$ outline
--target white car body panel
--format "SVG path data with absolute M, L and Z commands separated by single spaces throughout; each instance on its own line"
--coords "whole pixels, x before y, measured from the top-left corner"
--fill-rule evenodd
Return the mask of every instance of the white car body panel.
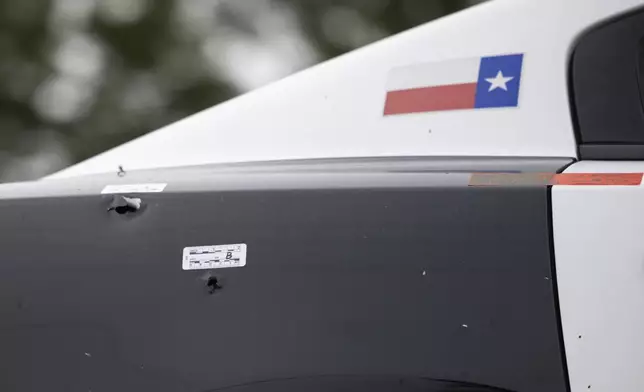
M 568 367 L 572 391 L 605 391 L 638 392 L 644 390 L 644 373 L 641 368 L 644 361 L 644 340 L 640 338 L 644 322 L 644 242 L 641 237 L 644 232 L 644 186 L 579 186 L 557 185 L 552 190 L 553 234 L 561 314 Z M 644 162 L 621 162 L 583 161 L 571 165 L 564 173 L 644 173 Z
M 566 75 L 571 47 L 580 34 L 598 22 L 642 4 L 642 0 L 495 0 L 427 24 L 327 62 L 268 86 L 202 112 L 52 175 L 56 178 L 115 171 L 120 165 L 127 170 L 235 162 L 318 158 L 408 156 L 487 156 L 576 157 L 576 146 L 569 108 Z M 504 54 L 525 53 L 524 58 L 519 106 L 515 108 L 450 111 L 383 117 L 383 109 L 388 75 L 393 68 L 430 62 Z

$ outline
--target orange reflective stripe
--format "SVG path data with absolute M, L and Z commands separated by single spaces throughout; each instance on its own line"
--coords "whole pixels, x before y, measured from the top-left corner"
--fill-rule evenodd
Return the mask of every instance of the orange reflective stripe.
M 555 174 L 553 173 L 475 173 L 470 176 L 469 186 L 515 186 L 538 185 L 550 185 Z
M 515 186 L 538 185 L 592 185 L 615 186 L 636 186 L 641 185 L 644 173 L 564 173 L 560 174 L 550 173 L 475 173 L 471 175 L 469 185 L 472 186 Z
M 554 176 L 553 180 L 553 185 L 629 185 L 633 186 L 642 184 L 643 173 L 562 173 Z

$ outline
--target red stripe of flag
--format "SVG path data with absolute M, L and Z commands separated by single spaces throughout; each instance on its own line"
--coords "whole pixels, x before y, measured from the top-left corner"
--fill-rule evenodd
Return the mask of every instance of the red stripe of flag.
M 475 104 L 476 91 L 477 83 L 469 83 L 465 84 L 461 84 L 427 87 L 402 90 L 390 91 L 387 94 L 384 111 L 384 115 L 389 115 L 435 111 L 465 109 L 470 109 L 474 108 Z

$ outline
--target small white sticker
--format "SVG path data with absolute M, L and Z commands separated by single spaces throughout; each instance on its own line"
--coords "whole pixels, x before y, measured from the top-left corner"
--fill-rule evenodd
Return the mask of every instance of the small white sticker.
M 198 246 L 192 247 L 185 247 L 183 251 L 182 266 L 183 270 L 192 270 L 211 269 L 226 268 L 243 267 L 246 263 L 246 244 L 228 244 L 226 245 Z
M 101 194 L 133 193 L 155 193 L 163 191 L 167 185 L 166 183 L 148 183 L 144 184 L 127 184 L 107 185 L 101 192 Z

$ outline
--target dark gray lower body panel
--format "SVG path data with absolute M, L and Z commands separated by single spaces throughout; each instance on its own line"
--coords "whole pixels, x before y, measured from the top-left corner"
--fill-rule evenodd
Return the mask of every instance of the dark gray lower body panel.
M 427 185 L 404 189 L 346 189 L 142 194 L 145 208 L 132 216 L 106 212 L 110 196 L 0 201 L 0 391 L 201 391 L 271 379 L 340 375 L 430 378 L 482 384 L 524 392 L 565 392 L 565 380 L 552 277 L 546 187 L 481 188 Z M 247 243 L 248 258 L 246 267 L 203 271 L 182 271 L 181 260 L 184 246 Z M 211 294 L 207 285 L 209 275 L 217 277 L 220 288 Z

